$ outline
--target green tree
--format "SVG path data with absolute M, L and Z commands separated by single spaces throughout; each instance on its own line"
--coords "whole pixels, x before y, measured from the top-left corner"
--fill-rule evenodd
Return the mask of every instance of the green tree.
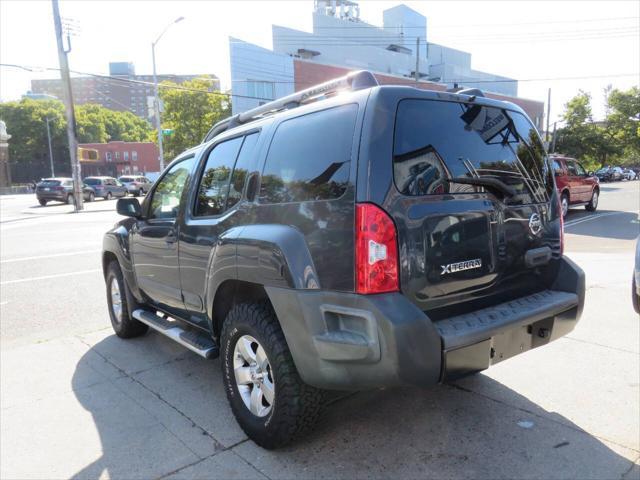
M 211 90 L 212 82 L 207 76 L 178 84 L 163 81 L 162 85 L 175 88 L 160 88 L 160 94 L 164 107 L 162 118 L 162 128 L 172 130 L 171 135 L 165 136 L 163 145 L 166 159 L 171 159 L 183 151 L 200 143 L 213 124 L 229 116 L 231 112 L 230 103 L 227 96 Z
M 46 126 L 46 119 L 49 118 L 54 160 L 55 175 L 69 175 L 70 171 L 65 112 L 63 103 L 57 100 L 40 100 L 24 99 L 19 101 L 0 103 L 0 118 L 6 122 L 8 131 L 12 136 L 9 145 L 9 150 L 12 179 L 16 182 L 28 182 L 51 174 Z M 153 137 L 153 129 L 146 120 L 138 118 L 130 112 L 112 111 L 99 105 L 87 104 L 76 106 L 76 117 L 78 141 L 82 143 L 102 143 L 115 140 L 130 141 L 150 141 Z

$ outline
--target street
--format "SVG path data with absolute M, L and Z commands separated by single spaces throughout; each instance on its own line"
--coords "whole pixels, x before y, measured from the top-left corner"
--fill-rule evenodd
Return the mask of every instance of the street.
M 100 257 L 102 234 L 116 222 L 115 201 L 100 200 L 86 205 L 88 211 L 74 215 L 70 205 L 37 206 L 34 194 L 0 197 L 0 379 L 0 478 L 274 478 L 581 478 L 640 479 L 640 321 L 631 306 L 631 279 L 636 239 L 639 233 L 640 182 L 602 183 L 599 210 L 593 214 L 581 207 L 571 210 L 565 221 L 565 253 L 585 270 L 587 277 L 586 305 L 580 324 L 566 337 L 452 384 L 425 389 L 389 389 L 334 397 L 316 431 L 283 450 L 265 451 L 246 438 L 233 417 L 223 390 L 219 360 L 207 361 L 154 332 L 133 340 L 121 340 L 113 334 L 108 316 Z

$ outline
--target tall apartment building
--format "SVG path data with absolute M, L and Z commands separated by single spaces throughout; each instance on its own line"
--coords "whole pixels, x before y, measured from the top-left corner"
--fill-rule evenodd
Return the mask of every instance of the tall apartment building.
M 153 98 L 154 92 L 152 75 L 136 75 L 133 63 L 125 62 L 110 62 L 109 67 L 109 77 L 91 76 L 72 77 L 72 90 L 75 104 L 85 104 L 89 103 L 98 104 L 110 109 L 120 111 L 129 111 L 142 118 L 148 119 L 153 113 Z M 62 86 L 60 79 L 31 80 L 31 95 L 38 94 L 52 95 L 58 98 L 64 98 Z M 212 74 L 202 75 L 176 75 L 165 74 L 157 76 L 158 82 L 167 81 L 180 83 L 200 77 L 206 76 L 211 79 L 211 91 L 219 90 L 220 84 L 218 77 Z

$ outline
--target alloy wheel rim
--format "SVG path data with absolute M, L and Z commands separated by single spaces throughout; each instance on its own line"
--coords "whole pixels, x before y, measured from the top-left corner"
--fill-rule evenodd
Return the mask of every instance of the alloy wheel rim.
M 117 281 L 114 277 L 111 282 L 110 289 L 110 294 L 112 310 L 115 318 L 119 324 L 122 318 L 122 301 L 120 289 Z
M 236 342 L 233 354 L 233 361 L 234 375 L 238 391 L 245 405 L 251 413 L 258 417 L 266 417 L 272 410 L 275 397 L 275 385 L 270 364 L 264 349 L 256 339 L 249 335 L 243 335 Z
M 562 200 L 562 215 L 565 217 L 568 211 L 568 202 L 566 197 L 563 197 Z
M 592 204 L 594 208 L 597 207 L 599 198 L 599 196 L 597 192 L 594 192 L 593 195 L 592 200 Z

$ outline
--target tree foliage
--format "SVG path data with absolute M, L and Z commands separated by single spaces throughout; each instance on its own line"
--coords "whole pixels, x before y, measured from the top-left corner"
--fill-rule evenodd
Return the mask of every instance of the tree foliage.
M 603 121 L 594 121 L 592 116 L 591 99 L 589 94 L 581 91 L 566 104 L 563 119 L 565 126 L 558 131 L 557 151 L 580 159 L 590 168 L 595 169 L 609 164 L 632 165 L 640 165 L 640 89 L 636 87 L 623 91 L 609 88 L 605 89 L 606 115 Z
M 46 119 L 49 119 L 55 170 L 56 175 L 69 175 L 70 169 L 65 111 L 63 103 L 57 100 L 42 100 L 24 99 L 19 101 L 0 103 L 0 118 L 6 122 L 8 132 L 12 137 L 9 142 L 9 155 L 12 173 L 12 179 L 16 182 L 27 182 L 50 174 L 50 165 L 46 125 Z M 153 137 L 153 130 L 150 124 L 129 112 L 112 111 L 99 105 L 87 104 L 75 106 L 78 139 L 79 143 L 101 143 L 118 140 L 127 141 L 150 141 Z
M 160 94 L 164 107 L 162 118 L 162 128 L 172 130 L 171 134 L 164 137 L 163 142 L 166 160 L 170 160 L 183 151 L 200 143 L 213 124 L 229 116 L 231 112 L 230 103 L 226 95 L 213 92 L 211 79 L 204 77 L 178 84 L 163 81 L 163 85 L 177 88 L 160 88 Z

